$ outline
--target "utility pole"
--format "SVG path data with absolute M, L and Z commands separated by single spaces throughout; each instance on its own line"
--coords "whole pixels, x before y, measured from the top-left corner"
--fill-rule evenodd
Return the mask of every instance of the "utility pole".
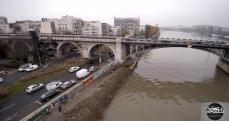
M 101 58 L 100 51 L 101 44 L 99 44 L 99 58 L 100 68 L 101 66 L 101 62 L 102 62 Z

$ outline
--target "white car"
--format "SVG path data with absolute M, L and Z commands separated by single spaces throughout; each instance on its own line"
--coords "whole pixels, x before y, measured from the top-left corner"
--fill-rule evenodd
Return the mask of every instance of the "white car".
M 70 80 L 65 82 L 61 85 L 61 87 L 63 90 L 75 84 L 77 82 L 74 80 Z
M 96 70 L 97 68 L 95 66 L 91 66 L 89 69 L 90 72 L 92 72 Z
M 44 84 L 40 83 L 36 84 L 34 84 L 27 87 L 25 91 L 26 91 L 26 93 L 30 94 L 35 92 L 43 88 L 44 86 Z
M 58 81 L 54 81 L 52 82 L 51 82 L 46 85 L 46 89 L 49 91 L 59 88 L 62 84 L 62 82 Z
M 69 73 L 70 71 L 71 73 L 76 71 L 79 70 L 80 67 L 74 66 L 76 67 L 72 67 L 69 69 Z
M 0 77 L 0 83 L 2 83 L 4 81 L 3 78 Z
M 35 70 L 38 69 L 38 65 L 32 65 L 30 66 L 25 69 L 25 71 L 30 72 Z
M 26 63 L 28 64 L 21 65 L 18 69 L 19 72 L 26 71 L 26 67 L 27 68 L 31 66 L 33 65 L 30 63 Z

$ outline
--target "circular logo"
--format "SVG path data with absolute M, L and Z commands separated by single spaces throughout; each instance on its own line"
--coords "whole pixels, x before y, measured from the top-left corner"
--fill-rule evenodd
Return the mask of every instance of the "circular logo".
M 220 120 L 218 119 L 222 118 L 223 114 L 224 114 L 224 110 L 222 106 L 220 104 L 216 103 L 213 103 L 209 105 L 206 111 L 208 117 L 212 120 Z

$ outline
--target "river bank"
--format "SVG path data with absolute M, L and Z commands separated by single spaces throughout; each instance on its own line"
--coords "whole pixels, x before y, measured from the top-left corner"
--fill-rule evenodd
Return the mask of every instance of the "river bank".
M 67 103 L 62 106 L 62 111 L 58 110 L 57 106 L 52 110 L 50 114 L 46 116 L 41 119 L 43 121 L 66 121 L 70 120 L 79 121 L 94 121 L 99 120 L 103 118 L 103 113 L 106 108 L 110 103 L 114 96 L 116 92 L 121 86 L 125 81 L 125 80 L 132 72 L 136 63 L 137 63 L 137 60 L 136 60 L 131 59 L 126 62 L 122 64 L 117 65 L 115 68 L 110 71 L 106 72 L 104 75 L 97 79 L 96 79 L 94 83 L 86 88 L 79 92 L 71 92 L 68 97 L 69 97 Z

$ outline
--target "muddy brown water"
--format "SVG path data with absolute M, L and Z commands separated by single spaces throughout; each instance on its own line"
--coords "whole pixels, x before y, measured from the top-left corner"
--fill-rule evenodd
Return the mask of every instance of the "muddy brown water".
M 214 101 L 229 102 L 229 76 L 219 69 L 216 66 L 218 60 L 218 56 L 199 50 L 187 48 L 163 48 L 152 50 L 144 55 L 140 60 L 135 70 L 118 92 L 108 108 L 105 111 L 103 121 L 200 121 L 200 107 L 202 102 Z

